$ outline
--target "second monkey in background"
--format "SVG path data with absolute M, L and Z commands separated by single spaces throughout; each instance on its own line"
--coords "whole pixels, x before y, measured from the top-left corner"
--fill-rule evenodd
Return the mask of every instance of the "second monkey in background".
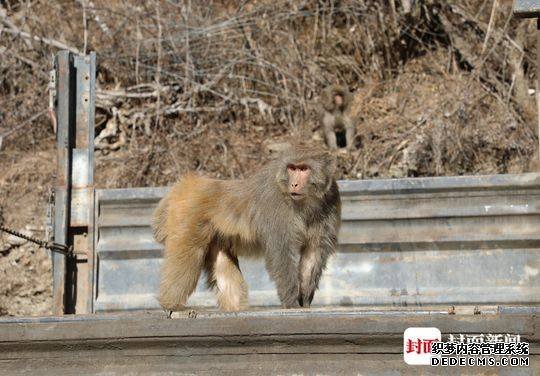
M 321 125 L 322 125 L 327 145 L 334 150 L 340 147 L 344 147 L 349 150 L 354 147 L 354 139 L 356 130 L 351 120 L 346 112 L 351 103 L 351 95 L 346 87 L 339 85 L 333 85 L 326 88 L 323 92 L 321 97 L 322 105 L 320 116 Z

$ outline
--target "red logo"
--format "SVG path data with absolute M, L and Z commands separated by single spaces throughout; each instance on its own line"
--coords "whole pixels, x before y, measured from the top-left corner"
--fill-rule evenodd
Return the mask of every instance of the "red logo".
M 418 338 L 415 340 L 411 339 L 407 339 L 405 346 L 406 353 L 411 353 L 422 354 L 431 353 L 431 346 L 432 342 L 440 341 L 437 339 L 428 339 Z
M 404 334 L 403 349 L 404 360 L 407 364 L 416 365 L 429 365 L 432 357 L 431 350 L 433 343 L 441 341 L 441 333 L 439 329 L 432 327 L 413 327 L 405 330 Z

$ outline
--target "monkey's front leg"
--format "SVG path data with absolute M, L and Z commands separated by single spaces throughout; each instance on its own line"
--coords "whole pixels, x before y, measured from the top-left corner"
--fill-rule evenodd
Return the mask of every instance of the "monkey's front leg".
M 325 134 L 329 148 L 333 150 L 337 150 L 338 149 L 337 144 L 337 139 L 336 134 L 334 130 L 327 130 L 326 129 Z
M 335 150 L 337 149 L 337 141 L 334 127 L 336 122 L 335 116 L 329 112 L 325 112 L 322 122 L 323 129 L 327 144 L 330 149 Z
M 313 238 L 308 241 L 308 245 L 303 250 L 301 256 L 299 268 L 300 286 L 300 292 L 298 298 L 300 307 L 309 307 L 313 299 L 316 290 L 318 286 L 321 275 L 326 266 L 328 258 L 334 251 L 336 244 L 335 236 L 329 235 L 321 235 L 323 236 Z
M 299 265 L 300 253 L 298 249 L 294 247 L 290 247 L 285 244 L 266 253 L 266 265 L 271 277 L 275 282 L 279 298 L 284 308 L 294 308 L 299 307 L 298 297 L 300 289 L 299 284 L 298 267 Z

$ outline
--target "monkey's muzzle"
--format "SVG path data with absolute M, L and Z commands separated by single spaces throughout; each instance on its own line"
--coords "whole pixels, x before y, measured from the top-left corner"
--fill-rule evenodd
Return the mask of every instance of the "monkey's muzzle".
M 300 200 L 304 198 L 305 196 L 305 194 L 303 194 L 295 192 L 291 192 L 290 195 L 293 200 Z

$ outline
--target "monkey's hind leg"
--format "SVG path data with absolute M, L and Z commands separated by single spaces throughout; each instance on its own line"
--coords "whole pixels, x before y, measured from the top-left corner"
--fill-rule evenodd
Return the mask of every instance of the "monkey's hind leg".
M 196 287 L 203 267 L 205 252 L 204 248 L 187 247 L 187 242 L 181 237 L 167 237 L 165 244 L 165 254 L 161 272 L 161 276 L 159 296 L 159 301 L 161 305 L 165 310 L 176 311 L 184 309 L 188 298 L 192 294 Z
M 246 309 L 248 305 L 248 292 L 247 285 L 241 273 L 237 257 L 233 255 L 222 247 L 214 244 L 209 253 L 205 265 L 209 286 L 215 289 L 220 309 L 224 311 L 236 311 Z
M 355 138 L 356 130 L 354 126 L 348 118 L 345 118 L 346 139 L 346 148 L 347 150 L 351 150 L 355 148 L 354 142 Z

